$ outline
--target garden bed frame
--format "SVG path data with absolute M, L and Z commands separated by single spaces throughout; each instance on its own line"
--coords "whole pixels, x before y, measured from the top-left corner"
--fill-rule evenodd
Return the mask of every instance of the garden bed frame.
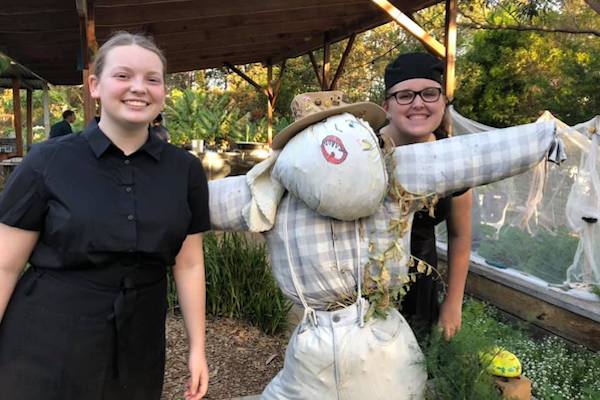
M 475 297 L 490 303 L 499 309 L 525 322 L 568 340 L 584 346 L 593 351 L 600 351 L 600 300 L 589 301 L 578 298 L 560 290 L 538 284 L 528 279 L 521 279 L 518 275 L 506 273 L 505 271 L 488 265 L 483 261 L 471 259 L 470 267 L 465 291 Z M 446 260 L 446 245 L 438 242 L 439 259 Z

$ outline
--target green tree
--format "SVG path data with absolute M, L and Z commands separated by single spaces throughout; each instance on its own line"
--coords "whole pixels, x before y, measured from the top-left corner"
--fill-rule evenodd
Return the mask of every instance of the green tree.
M 600 42 L 596 36 L 590 35 L 492 29 L 473 31 L 469 43 L 461 49 L 462 53 L 457 62 L 459 82 L 455 103 L 459 112 L 482 123 L 494 126 L 507 126 L 534 121 L 542 111 L 547 109 L 568 124 L 574 124 L 592 118 L 600 108 L 600 95 L 596 89 L 600 84 Z M 498 9 L 485 13 L 485 21 L 495 25 L 529 23 L 551 27 L 567 26 L 577 19 L 578 25 L 594 29 L 600 29 L 600 19 L 590 8 L 578 1 L 566 1 L 562 8 L 547 6 L 530 15 L 519 14 L 517 1 L 503 1 Z
M 228 140 L 230 136 L 235 134 L 243 128 L 240 113 L 234 101 L 228 94 L 203 90 L 197 90 L 187 89 L 183 91 L 174 88 L 170 93 L 166 103 L 165 113 L 171 135 L 172 142 L 178 144 L 188 143 L 193 139 L 204 139 L 209 146 L 215 145 L 220 140 Z

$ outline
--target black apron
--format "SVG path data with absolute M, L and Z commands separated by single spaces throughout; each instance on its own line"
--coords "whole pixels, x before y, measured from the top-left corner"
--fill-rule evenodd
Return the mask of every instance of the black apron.
M 44 399 L 49 400 L 145 400 L 160 399 L 163 381 L 165 353 L 166 269 L 162 267 L 138 267 L 115 266 L 104 268 L 93 268 L 77 270 L 53 270 L 30 267 L 18 282 L 0 326 L 0 395 L 3 399 L 18 400 Z
M 418 339 L 422 338 L 429 333 L 433 325 L 438 321 L 440 305 L 440 277 L 434 272 L 430 275 L 418 274 L 416 281 L 411 285 L 409 290 L 402 300 L 400 309 L 402 314 L 410 323 Z M 435 218 L 430 217 L 427 211 L 419 211 L 415 213 L 411 233 L 411 255 L 426 262 L 437 269 L 438 265 L 438 258 L 436 249 L 435 226 L 446 219 L 450 215 L 452 197 L 444 197 L 439 200 L 435 208 Z

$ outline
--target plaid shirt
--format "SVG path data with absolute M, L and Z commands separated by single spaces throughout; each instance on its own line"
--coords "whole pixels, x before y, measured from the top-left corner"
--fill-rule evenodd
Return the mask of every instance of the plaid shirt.
M 358 264 L 358 248 L 360 248 L 360 262 L 363 266 L 367 263 L 369 255 L 368 248 L 370 243 L 378 249 L 386 249 L 394 238 L 388 231 L 388 221 L 392 218 L 398 218 L 400 214 L 399 205 L 387 197 L 376 213 L 369 217 L 353 222 L 342 221 L 320 215 L 307 207 L 305 203 L 287 192 L 279 204 L 275 224 L 272 229 L 264 233 L 270 252 L 273 275 L 284 294 L 297 304 L 301 303 L 294 287 L 289 268 L 294 268 L 303 294 L 309 306 L 317 310 L 324 310 L 331 304 L 356 297 L 357 288 Z M 211 224 L 215 230 L 232 231 L 245 231 L 249 229 L 242 215 L 242 208 L 251 201 L 251 195 L 244 176 L 236 176 L 209 182 Z M 391 276 L 405 275 L 407 271 L 406 260 L 389 264 Z M 404 237 L 404 248 L 409 249 L 410 233 Z M 288 262 L 288 252 L 286 248 L 286 227 L 290 258 L 292 262 Z
M 400 206 L 388 196 L 374 215 L 352 222 L 342 221 L 320 215 L 310 209 L 299 199 L 286 192 L 279 205 L 273 229 L 264 233 L 270 250 L 273 274 L 284 294 L 296 303 L 300 303 L 290 273 L 291 267 L 295 272 L 303 294 L 309 306 L 318 310 L 326 309 L 329 305 L 356 297 L 358 264 L 365 266 L 369 258 L 369 247 L 384 250 L 395 240 L 388 227 L 389 221 L 400 217 Z M 539 163 L 550 150 L 559 147 L 553 124 L 531 124 L 517 127 L 396 148 L 393 155 L 396 166 L 394 172 L 397 182 L 412 193 L 443 195 L 467 188 L 490 183 L 523 172 Z M 234 231 L 249 230 L 241 211 L 251 200 L 251 194 L 244 175 L 209 182 L 210 202 L 210 220 L 215 230 Z M 389 262 L 388 267 L 392 277 L 406 276 L 408 256 L 398 262 Z M 410 249 L 410 230 L 402 239 L 403 249 Z M 413 220 L 410 213 L 409 224 Z

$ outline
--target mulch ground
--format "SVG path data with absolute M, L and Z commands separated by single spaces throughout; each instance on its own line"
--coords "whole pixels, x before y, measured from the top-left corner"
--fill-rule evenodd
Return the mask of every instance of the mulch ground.
M 283 361 L 288 338 L 281 336 L 274 337 L 263 334 L 260 330 L 241 321 L 229 319 L 207 320 L 206 333 L 206 351 L 209 368 L 209 390 L 205 399 L 219 400 L 242 396 L 259 394 L 283 366 Z M 168 316 L 167 321 L 167 355 L 163 400 L 182 400 L 188 376 L 187 365 L 187 353 L 188 349 L 183 320 L 177 316 Z

